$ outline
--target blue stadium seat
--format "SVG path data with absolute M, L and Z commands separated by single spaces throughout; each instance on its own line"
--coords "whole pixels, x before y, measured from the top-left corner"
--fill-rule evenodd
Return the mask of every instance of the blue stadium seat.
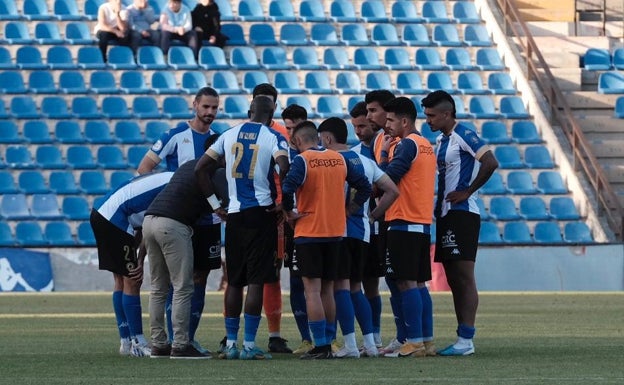
M 501 95 L 516 95 L 517 91 L 509 74 L 504 72 L 493 72 L 488 77 L 488 87 L 494 94 Z
M 6 120 L 0 120 L 0 144 L 15 144 L 24 143 L 24 138 L 20 134 L 19 129 L 17 125 L 14 121 Z
M 459 95 L 452 95 L 453 99 L 454 99 L 456 112 L 456 117 L 459 119 L 474 119 L 475 117 L 473 114 L 467 111 L 466 110 L 463 100 Z M 471 124 L 471 122 L 466 122 L 466 124 Z M 471 128 L 475 128 L 473 124 Z
M 133 121 L 127 121 L 116 121 L 114 129 L 114 137 L 122 144 L 139 144 L 144 143 L 144 139 L 141 132 L 141 129 L 137 122 Z
M 291 64 L 287 58 L 286 50 L 282 47 L 267 47 L 262 50 L 261 63 L 262 67 L 268 70 L 287 70 L 292 68 Z
M 522 221 L 523 222 L 513 222 L 505 223 L 503 231 L 503 238 L 504 242 L 508 243 L 519 244 L 524 244 L 533 243 L 533 239 L 530 232 L 529 228 L 526 222 Z
M 68 147 L 66 155 L 67 162 L 70 167 L 76 169 L 93 169 L 98 167 L 98 166 L 94 159 L 93 155 L 89 146 L 79 145 L 73 145 Z
M 78 71 L 63 71 L 59 77 L 59 91 L 66 94 L 86 94 L 88 91 L 85 81 L 83 77 L 83 73 Z
M 37 119 L 41 117 L 34 100 L 31 96 L 16 96 L 11 99 L 10 108 L 10 115 L 17 119 Z
M 258 61 L 258 58 L 253 48 L 249 47 L 234 47 L 230 53 L 230 65 L 235 69 L 239 70 L 260 69 L 261 67 Z
M 44 230 L 44 235 L 47 240 L 51 246 L 72 246 L 76 244 L 72 234 L 70 226 L 66 222 L 56 221 L 46 223 Z
M 64 34 L 66 42 L 72 45 L 90 45 L 95 43 L 96 41 L 92 36 L 89 27 L 85 22 L 70 22 L 65 25 L 65 34 Z
M 3 119 L 8 119 L 10 116 L 8 112 L 7 114 L 7 110 L 3 99 L 0 99 L 0 118 Z M 2 163 L 0 159 L 0 161 L 0 166 Z
M 614 109 L 614 117 L 620 119 L 624 118 L 624 97 L 621 96 L 616 99 L 616 101 Z
M 64 217 L 61 213 L 58 203 L 56 194 L 50 193 L 43 193 L 39 194 L 35 194 L 32 196 L 31 209 L 31 215 L 35 218 L 39 220 L 50 220 L 63 219 Z
M 137 68 L 137 65 L 135 61 L 133 52 L 130 48 L 126 46 L 117 45 L 111 47 L 108 52 L 108 67 L 117 70 L 128 70 Z
M 57 122 L 55 126 L 55 137 L 58 142 L 65 144 L 82 144 L 87 142 L 83 135 L 80 126 L 77 121 L 71 121 L 63 120 Z
M 540 222 L 535 225 L 534 232 L 534 238 L 536 243 L 560 243 L 564 241 L 561 234 L 561 230 L 559 226 L 556 222 Z
M 77 56 L 77 64 L 79 68 L 86 69 L 105 69 L 106 67 L 102 54 L 99 48 L 94 46 L 82 46 L 78 49 Z
M 481 188 L 479 191 L 483 194 L 490 195 L 503 195 L 509 192 L 505 186 L 503 182 L 503 178 L 501 174 L 497 172 L 494 172 L 489 179 Z
M 342 94 L 358 94 L 362 93 L 362 88 L 360 82 L 360 78 L 358 74 L 354 72 L 348 71 L 343 71 L 345 72 L 340 72 L 336 75 L 336 79 L 335 83 L 337 91 Z
M 423 94 L 428 92 L 428 90 L 424 89 L 421 77 L 416 71 L 410 71 L 408 72 L 402 72 L 398 73 L 397 78 L 396 84 L 398 89 L 404 94 Z
M 290 0 L 272 0 L 269 4 L 268 17 L 271 21 L 286 22 L 293 22 L 299 20 L 295 15 L 293 6 Z
M 290 96 L 287 98 L 286 105 L 287 106 L 294 104 L 300 105 L 308 111 L 308 119 L 312 119 L 318 116 L 317 115 L 314 111 L 310 100 L 307 96 L 303 95 L 298 95 L 294 96 Z
M 122 92 L 128 94 L 147 94 L 152 92 L 152 88 L 147 86 L 144 76 L 142 71 L 134 71 L 125 71 L 121 73 L 119 87 Z
M 18 183 L 20 190 L 27 194 L 31 194 L 46 193 L 51 192 L 49 188 L 46 184 L 45 178 L 41 172 L 37 170 L 26 170 L 21 172 L 18 177 Z
M 96 144 L 112 144 L 118 142 L 111 134 L 109 125 L 107 121 L 101 120 L 90 120 L 85 123 L 84 130 L 85 138 L 89 143 Z
M 96 244 L 95 236 L 94 236 L 92 228 L 89 222 L 83 222 L 78 225 L 77 232 L 77 242 L 84 246 L 95 246 Z
M 132 112 L 134 116 L 140 119 L 157 119 L 162 117 L 162 115 L 157 104 L 156 99 L 150 96 L 138 96 L 133 99 L 132 106 Z
M 27 70 L 42 70 L 47 69 L 47 65 L 43 62 L 41 53 L 39 49 L 35 46 L 22 46 L 17 49 L 16 54 L 16 64 L 20 69 Z
M 16 6 L 16 2 L 11 0 L 2 0 L 0 3 L 0 21 L 6 21 L 19 20 L 23 17 L 18 13 Z
M 509 144 L 513 141 L 510 138 L 507 133 L 507 128 L 504 122 L 500 121 L 484 121 L 481 126 L 481 138 L 488 143 L 493 144 Z
M 416 49 L 415 58 L 415 68 L 422 70 L 433 71 L 440 70 L 446 70 L 449 68 L 444 64 L 442 62 L 441 57 L 439 52 L 436 48 L 428 47 L 425 47 Z
M 54 145 L 41 145 L 36 148 L 35 157 L 36 162 L 42 169 L 63 169 L 67 167 L 67 163 L 63 159 L 61 151 L 59 147 Z
M 331 85 L 329 79 L 327 72 L 323 71 L 313 71 L 306 73 L 304 81 L 306 90 L 313 94 L 331 94 L 336 92 Z
M 601 71 L 610 70 L 612 65 L 612 60 L 610 52 L 608 49 L 598 48 L 589 48 L 583 57 L 583 62 L 585 70 L 596 71 Z
M 211 125 L 211 129 L 215 132 L 219 134 L 223 133 L 229 129 L 230 127 L 230 125 L 228 123 L 224 122 L 213 122 Z
M 470 1 L 456 1 L 453 5 L 453 9 L 452 13 L 454 18 L 458 23 L 465 24 L 477 24 L 481 22 L 481 19 L 477 12 L 474 2 Z
M 241 25 L 236 23 L 227 23 L 222 25 L 221 32 L 225 35 L 229 37 L 228 42 L 227 40 L 227 45 L 232 46 L 246 46 L 248 43 L 245 38 L 243 30 Z
M 479 69 L 472 61 L 470 54 L 467 49 L 458 47 L 454 47 L 447 50 L 445 56 L 445 63 L 451 70 L 470 71 Z
M 56 96 L 47 96 L 42 99 L 41 105 L 41 112 L 43 116 L 49 119 L 68 119 L 73 117 L 73 114 L 69 112 L 68 107 L 66 101 L 64 97 Z
M 19 21 L 10 21 L 4 25 L 4 40 L 9 44 L 21 45 L 28 44 L 32 44 L 36 41 L 31 37 L 27 26 L 25 22 Z
M 380 64 L 380 60 L 376 49 L 372 47 L 359 47 L 354 51 L 353 62 L 357 69 L 362 70 L 377 70 L 386 69 Z
M 624 70 L 624 48 L 620 47 L 618 48 L 617 48 L 613 51 L 612 62 L 614 68 L 618 70 Z
M 198 90 L 208 85 L 204 73 L 197 71 L 187 71 L 182 74 L 181 88 L 183 92 L 191 94 L 195 94 Z
M 69 49 L 65 46 L 53 46 L 48 49 L 47 54 L 47 58 L 46 62 L 48 67 L 53 70 L 57 70 L 78 69 L 78 66 L 73 62 L 73 58 L 71 53 Z
M 167 65 L 165 62 L 164 56 L 160 47 L 152 46 L 142 46 L 138 48 L 137 57 L 137 64 L 140 68 L 150 70 L 159 70 L 166 69 Z
M 246 119 L 248 116 L 249 104 L 249 100 L 247 96 L 241 95 L 231 95 L 226 98 L 224 104 L 224 114 L 231 119 Z
M 28 146 L 22 145 L 8 145 L 5 149 L 5 159 L 6 163 L 10 168 L 23 169 L 29 169 L 34 168 L 37 166 L 35 163 L 31 153 Z
M 531 175 L 528 171 L 522 170 L 517 170 L 515 171 L 511 171 L 507 176 L 507 187 L 510 192 L 514 194 L 521 195 L 525 195 L 536 194 L 539 192 L 534 185 L 533 180 Z
M 582 222 L 570 222 L 565 224 L 564 229 L 564 240 L 569 243 L 593 243 L 594 241 L 589 228 L 586 223 Z
M 481 70 L 486 71 L 496 71 L 505 69 L 505 67 L 500 56 L 495 48 L 479 48 L 476 53 L 476 64 Z
M 40 44 L 51 45 L 55 45 L 64 44 L 65 40 L 61 36 L 59 28 L 57 22 L 52 22 L 47 21 L 36 24 L 34 34 L 35 41 Z
M 559 220 L 576 220 L 580 219 L 580 215 L 572 198 L 568 197 L 553 197 L 550 201 L 549 206 L 549 210 L 550 214 L 554 219 Z
M 435 144 L 436 142 L 437 137 L 439 136 L 439 132 L 433 132 L 429 124 L 425 122 L 421 123 L 421 127 L 420 131 L 423 136 L 424 137 L 429 140 L 430 144 Z
M 505 196 L 494 196 L 490 201 L 489 212 L 491 217 L 496 220 L 505 221 L 513 221 L 523 219 L 517 212 L 514 200 L 512 198 Z
M 96 94 L 117 94 L 121 92 L 116 83 L 115 77 L 111 71 L 101 70 L 91 72 L 90 76 L 89 85 L 89 91 Z
M 121 170 L 116 170 L 111 173 L 110 178 L 109 184 L 112 190 L 118 187 L 122 184 L 125 183 L 134 177 L 134 175 L 132 172 Z
M 323 22 L 328 21 L 324 11 L 322 2 L 314 0 L 302 0 L 299 5 L 299 15 L 304 22 Z
M 322 118 L 337 117 L 341 118 L 345 118 L 344 110 L 342 104 L 340 100 L 337 96 L 329 95 L 325 95 L 319 97 L 317 101 L 317 106 L 316 111 L 318 115 Z
M 372 44 L 368 37 L 366 30 L 362 24 L 357 24 L 343 24 L 341 31 L 341 36 L 340 41 L 344 44 L 350 46 L 366 46 Z
M 478 242 L 480 243 L 487 244 L 491 243 L 496 244 L 502 243 L 502 240 L 500 232 L 496 223 L 492 222 L 481 222 Z
M 80 119 L 100 119 L 104 117 L 100 111 L 97 105 L 96 99 L 90 96 L 79 96 L 72 99 L 72 104 L 71 109 L 74 116 Z
M 255 0 L 240 0 L 238 7 L 238 14 L 239 18 L 243 21 L 262 21 L 266 20 L 261 4 Z
M 24 94 L 30 91 L 26 86 L 21 71 L 6 71 L 4 72 L 0 72 L 0 93 L 5 94 Z
M 83 19 L 83 16 L 79 13 L 77 4 L 75 0 L 55 0 L 53 7 L 53 13 L 58 20 L 63 21 L 78 21 Z
M 34 121 L 29 120 L 29 121 L 24 122 L 23 129 L 23 136 L 25 141 L 32 144 L 48 144 L 54 142 L 50 134 L 50 129 L 45 121 L 33 120 Z
M 387 23 L 389 20 L 387 16 L 384 3 L 380 0 L 366 0 L 362 2 L 360 9 L 360 14 L 362 18 L 365 22 L 372 23 Z
M 170 128 L 166 122 L 160 121 L 148 121 L 145 126 L 145 139 L 147 143 L 153 143 L 160 138 L 161 135 Z
M 488 33 L 484 25 L 466 24 L 464 30 L 463 38 L 464 44 L 469 46 L 484 47 L 488 47 L 492 46 L 492 42 Z
M 295 94 L 308 93 L 309 91 L 301 87 L 298 75 L 296 72 L 290 71 L 281 71 L 275 73 L 274 79 L 273 83 L 280 94 Z
M 560 173 L 556 171 L 543 171 L 538 174 L 537 181 L 537 188 L 541 190 L 545 194 L 566 194 L 569 192 L 564 182 Z
M 357 68 L 352 64 L 350 62 L 347 53 L 343 48 L 335 47 L 329 47 L 324 50 L 323 57 L 323 63 L 328 69 L 333 70 L 347 70 Z
M 246 71 L 243 76 L 243 87 L 248 93 L 252 93 L 252 92 L 256 85 L 264 83 L 270 83 L 266 71 Z
M 491 91 L 488 89 L 484 89 L 482 80 L 480 74 L 476 72 L 463 72 L 458 75 L 457 80 L 457 91 L 463 94 L 474 95 L 480 95 L 491 94 Z
M 540 135 L 537 131 L 535 124 L 531 121 L 514 121 L 512 124 L 512 139 L 520 144 L 538 144 L 544 142 Z
M 274 45 L 278 44 L 277 38 L 276 40 L 275 32 L 272 25 L 267 23 L 260 23 L 256 24 L 252 24 L 249 28 L 249 44 L 259 46 Z
M 26 195 L 21 193 L 16 194 L 6 194 L 2 195 L 2 200 L 0 204 L 0 216 L 6 220 L 27 220 L 32 218 L 27 202 Z
M 386 49 L 384 53 L 384 63 L 387 68 L 391 70 L 411 70 L 413 67 L 410 62 L 409 54 L 405 48 L 397 47 L 392 47 Z
M 459 47 L 463 44 L 459 37 L 459 34 L 455 25 L 449 24 L 438 24 L 434 26 L 431 39 L 433 43 L 439 46 L 450 47 Z
M 102 171 L 92 170 L 86 170 L 88 171 L 83 171 L 80 175 L 79 181 L 81 189 L 85 191 L 88 194 L 106 194 L 109 190 L 108 186 L 107 186 L 104 174 Z
M 426 1 L 422 3 L 421 13 L 426 23 L 450 23 L 455 21 L 448 16 L 446 8 L 446 2 L 436 1 Z
M 394 92 L 398 91 L 392 86 L 392 83 L 390 77 L 388 73 L 384 71 L 379 71 L 375 72 L 370 72 L 366 75 L 365 86 L 366 89 L 371 90 L 385 89 Z
M 181 96 L 168 96 L 163 99 L 163 116 L 168 119 L 191 119 L 195 116 L 192 110 L 191 106 L 189 106 L 187 99 Z
M 399 39 L 395 25 L 389 24 L 376 24 L 373 28 L 371 34 L 371 41 L 375 44 L 381 46 L 395 46 L 402 45 L 402 41 Z
M 422 23 L 424 20 L 419 16 L 414 2 L 408 1 L 393 1 L 391 8 L 391 18 L 393 22 L 398 23 L 406 23 L 411 24 Z
M 130 167 L 136 169 L 140 163 L 143 158 L 145 154 L 149 149 L 148 147 L 144 146 L 136 145 L 138 146 L 130 146 L 127 151 L 127 157 L 128 163 Z
M 238 20 L 238 18 L 233 15 L 233 11 L 229 0 L 215 0 L 215 3 L 218 5 L 221 16 L 221 21 L 231 21 Z
M 117 96 L 107 96 L 102 99 L 102 115 L 109 119 L 128 119 L 133 117 L 133 115 L 130 111 L 126 101 L 123 97 Z
M 48 9 L 47 2 L 44 0 L 24 0 L 23 5 L 23 17 L 29 20 L 50 20 L 54 18 L 50 13 Z
M 342 43 L 338 38 L 337 33 L 335 28 L 332 24 L 320 23 L 312 24 L 310 31 L 310 39 L 312 43 L 318 46 L 340 45 Z
M 199 55 L 199 66 L 204 69 L 209 70 L 216 70 L 229 69 L 230 67 L 226 60 L 225 55 L 223 50 L 218 47 L 210 46 L 205 46 L 200 48 Z
M 14 235 L 13 237 L 12 231 L 8 223 L 4 222 L 0 222 L 0 246 L 4 247 L 7 246 L 12 246 L 16 245 L 16 241 Z
M 497 146 L 494 150 L 494 154 L 499 163 L 501 169 L 519 169 L 527 167 L 522 160 L 517 146 L 513 145 L 504 145 L 502 146 Z
M 547 148 L 542 145 L 536 145 L 534 146 L 529 146 L 525 148 L 524 157 L 524 161 L 527 166 L 531 168 L 538 169 L 548 169 L 556 167 Z
M 68 219 L 73 220 L 88 220 L 90 215 L 90 208 L 88 203 L 86 199 L 82 196 L 67 196 L 63 198 L 62 207 L 62 212 Z
M 72 171 L 60 170 L 62 171 L 52 171 L 49 176 L 49 184 L 50 188 L 54 193 L 62 195 L 67 194 L 78 194 L 82 192 L 78 186 Z
M 18 244 L 25 247 L 39 247 L 48 245 L 48 243 L 44 236 L 43 231 L 40 226 L 38 222 L 32 221 L 27 221 L 25 222 L 20 222 L 16 225 L 15 230 L 15 237 Z
M 319 58 L 314 47 L 298 47 L 293 50 L 292 58 L 293 64 L 296 69 L 301 70 L 317 70 L 326 68 L 319 63 Z
M 305 30 L 302 25 L 293 23 L 283 24 L 280 29 L 280 40 L 281 44 L 288 46 L 293 46 L 306 45 L 310 44 L 310 40 L 308 38 Z
M 501 116 L 496 110 L 494 103 L 491 97 L 484 95 L 476 95 L 471 97 L 469 105 L 469 111 L 478 119 L 496 119 Z
M 526 109 L 523 102 L 522 98 L 518 96 L 505 96 L 500 99 L 500 112 L 502 116 L 508 119 L 525 119 L 530 118 L 530 115 Z
M 11 69 L 18 69 L 17 65 L 14 63 L 10 52 L 6 47 L 1 47 L 0 45 L 0 69 L 4 70 Z
M 172 46 L 169 50 L 167 58 L 167 62 L 168 66 L 172 68 L 177 70 L 186 69 L 198 69 L 198 64 L 194 56 L 193 50 L 187 46 Z
M 212 86 L 220 95 L 231 94 L 239 94 L 243 92 L 243 91 L 239 85 L 236 75 L 231 71 L 219 71 L 213 73 L 211 82 Z
M 124 159 L 123 154 L 121 150 L 118 146 L 100 146 L 97 150 L 97 162 L 100 167 L 106 169 L 124 169 L 128 168 L 128 163 Z
M 487 221 L 491 219 L 487 210 L 486 209 L 485 204 L 482 198 L 481 197 L 477 197 L 476 202 L 479 209 L 479 213 L 481 218 L 481 221 Z M 436 189 L 437 191 L 437 187 L 436 185 Z
M 457 91 L 448 72 L 430 72 L 427 77 L 426 87 L 432 90 L 441 90 L 445 91 L 450 94 L 455 94 Z
M 600 73 L 598 80 L 598 84 L 597 89 L 599 93 L 606 94 L 620 94 L 624 93 L 624 77 L 621 72 L 615 71 L 606 72 Z
M 352 2 L 347 0 L 333 0 L 330 4 L 330 17 L 334 22 L 345 23 L 352 23 L 358 21 L 358 19 L 356 16 L 354 7 Z

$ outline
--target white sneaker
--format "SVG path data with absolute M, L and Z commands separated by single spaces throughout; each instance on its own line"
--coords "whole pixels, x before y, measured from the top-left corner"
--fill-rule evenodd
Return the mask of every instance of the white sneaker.
M 133 341 L 132 344 L 131 351 L 131 355 L 135 357 L 150 357 L 151 355 L 151 349 L 147 343 L 141 343 Z
M 127 339 L 121 339 L 120 343 L 119 354 L 123 356 L 127 356 L 131 354 L 132 344 L 131 340 Z
M 384 356 L 385 357 L 398 357 L 398 352 L 402 345 L 402 343 L 400 342 L 395 338 L 385 347 L 379 350 L 379 354 Z
M 338 350 L 334 355 L 337 358 L 358 358 L 360 357 L 360 353 L 358 349 L 350 349 L 345 346 L 344 346 Z
M 379 352 L 378 348 L 375 345 L 367 347 L 363 346 L 360 351 L 360 356 L 365 357 L 377 357 L 379 356 Z

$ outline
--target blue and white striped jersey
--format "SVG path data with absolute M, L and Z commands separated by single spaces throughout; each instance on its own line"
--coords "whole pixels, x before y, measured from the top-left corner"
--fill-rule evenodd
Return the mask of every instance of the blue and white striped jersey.
M 449 136 L 441 134 L 436 139 L 436 149 L 438 173 L 438 189 L 437 200 L 434 211 L 437 216 L 444 217 L 449 210 L 462 210 L 479 214 L 480 212 L 476 202 L 478 193 L 474 193 L 466 201 L 453 205 L 445 200 L 446 195 L 453 191 L 461 191 L 467 189 L 477 174 L 480 166 L 478 160 L 488 149 L 486 143 L 472 130 L 458 122 Z
M 359 143 L 351 147 L 351 150 L 368 158 L 374 161 L 374 158 L 371 147 L 363 144 L 362 142 Z
M 133 235 L 134 229 L 142 226 L 144 214 L 147 209 L 154 199 L 170 180 L 174 172 L 162 172 L 143 175 L 134 178 L 127 182 L 108 194 L 99 207 L 94 207 L 100 214 L 121 230 Z
M 168 171 L 174 171 L 181 165 L 188 161 L 201 157 L 204 152 L 204 144 L 206 140 L 215 133 L 211 130 L 203 134 L 196 131 L 191 128 L 188 122 L 181 122 L 177 126 L 162 134 L 160 138 L 152 145 L 151 150 L 161 159 L 165 159 L 166 165 Z
M 226 175 L 230 200 L 228 213 L 236 213 L 248 208 L 260 206 L 268 206 L 274 203 L 276 192 L 273 173 L 274 169 L 274 159 L 280 156 L 288 156 L 288 143 L 282 136 L 263 124 L 252 122 L 246 122 L 233 127 L 222 134 L 212 146 L 205 153 L 215 159 L 224 155 L 226 164 Z

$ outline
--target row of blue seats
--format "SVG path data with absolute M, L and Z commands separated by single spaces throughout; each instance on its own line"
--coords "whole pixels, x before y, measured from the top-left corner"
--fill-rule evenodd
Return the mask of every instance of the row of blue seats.
M 620 70 L 624 70 L 624 47 L 613 49 L 613 52 L 605 48 L 589 48 L 582 57 L 582 68 L 592 71 L 606 71 L 614 69 Z
M 358 15 L 352 2 L 344 0 L 333 0 L 327 13 L 321 1 L 311 1 L 305 0 L 300 2 L 297 16 L 291 0 L 271 0 L 266 13 L 258 0 L 239 0 L 236 15 L 234 15 L 230 1 L 226 0 L 217 0 L 222 20 L 227 21 L 239 20 L 244 21 L 319 21 L 353 22 L 357 21 L 374 22 L 385 21 L 414 23 L 414 22 L 477 23 L 481 20 L 472 1 L 458 1 L 453 3 L 452 9 L 449 13 L 445 2 L 433 1 L 423 1 L 419 10 L 414 3 L 397 0 L 392 4 L 390 14 L 386 13 L 386 5 L 380 0 L 366 0 L 362 2 Z M 84 0 L 83 14 L 79 12 L 78 2 L 74 0 L 55 0 L 51 10 L 46 0 L 24 0 L 20 13 L 13 0 L 1 0 L 0 5 L 0 20 L 96 20 L 98 8 L 105 0 Z M 148 0 L 156 13 L 160 13 L 166 5 L 166 0 Z M 196 4 L 196 0 L 182 0 L 191 10 Z M 123 0 L 124 5 L 132 4 L 130 0 Z
M 487 206 L 479 197 L 480 212 L 482 221 L 516 221 L 520 220 L 535 221 L 544 221 L 553 220 L 562 221 L 579 220 L 581 217 L 572 199 L 567 196 L 555 196 L 550 199 L 548 209 L 544 197 L 538 196 L 526 196 L 521 198 L 517 205 L 512 197 L 504 196 L 495 196 L 490 199 Z
M 95 240 L 90 223 L 86 221 L 79 223 L 76 229 L 76 234 L 74 235 L 70 225 L 64 221 L 52 221 L 46 222 L 43 229 L 38 221 L 22 221 L 16 224 L 14 235 L 8 223 L 0 222 L 0 246 L 5 247 L 19 246 L 24 247 L 44 247 L 53 246 L 60 247 L 83 246 L 95 246 Z
M 534 227 L 532 232 L 526 221 L 504 223 L 502 235 L 497 225 L 493 222 L 482 222 L 479 237 L 479 242 L 486 244 L 535 244 L 564 244 L 591 243 L 594 241 L 589 227 L 583 222 L 566 222 L 562 229 L 557 222 L 538 222 Z
M 116 170 L 111 172 L 107 178 L 105 173 L 98 170 L 89 170 L 81 171 L 77 180 L 74 171 L 68 170 L 54 170 L 48 173 L 43 172 L 39 170 L 0 170 L 0 194 L 42 194 L 53 193 L 63 195 L 67 194 L 71 195 L 76 194 L 102 194 L 130 179 L 135 173 L 133 168 L 130 170 Z M 16 182 L 13 176 L 18 174 Z
M 24 194 L 4 194 L 0 203 L 0 217 L 4 220 L 57 220 L 61 219 L 76 220 L 84 220 L 89 219 L 90 211 L 90 206 L 84 196 L 76 195 L 72 195 L 64 196 L 61 205 L 59 205 L 59 200 L 57 195 L 52 193 L 34 194 L 28 197 Z M 101 192 L 98 194 L 106 194 L 108 190 Z
M 562 177 L 561 173 L 555 170 L 544 170 L 538 172 L 535 183 L 531 172 L 527 170 L 515 170 L 508 173 L 506 184 L 501 173 L 495 172 L 489 180 L 481 187 L 480 192 L 484 194 L 491 195 L 517 194 L 521 195 L 544 194 L 551 194 L 555 195 L 568 194 L 569 192 L 565 182 Z

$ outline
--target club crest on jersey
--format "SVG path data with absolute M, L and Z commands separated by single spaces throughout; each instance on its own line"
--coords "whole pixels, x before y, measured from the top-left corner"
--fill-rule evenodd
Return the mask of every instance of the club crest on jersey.
M 160 139 L 156 141 L 152 147 L 152 150 L 156 152 L 161 150 L 163 145 L 161 140 Z

